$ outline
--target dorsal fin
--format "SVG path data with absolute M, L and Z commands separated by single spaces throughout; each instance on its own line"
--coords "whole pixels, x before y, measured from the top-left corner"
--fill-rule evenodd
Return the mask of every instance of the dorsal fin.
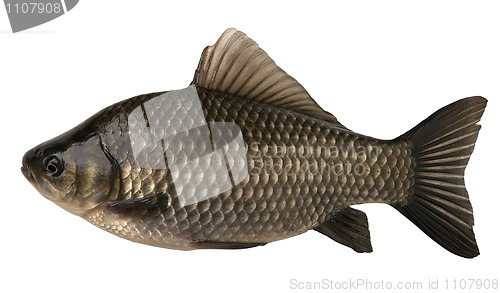
M 203 52 L 192 83 L 204 88 L 223 92 L 293 110 L 339 124 L 335 116 L 323 110 L 310 96 L 307 92 L 298 82 L 279 67 L 275 63 L 257 44 L 245 34 L 231 27 L 225 31 L 214 46 L 206 47 Z

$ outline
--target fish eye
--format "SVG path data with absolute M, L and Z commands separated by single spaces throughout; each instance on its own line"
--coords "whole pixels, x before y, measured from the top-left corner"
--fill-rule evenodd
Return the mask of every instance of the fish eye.
M 62 160 L 56 156 L 53 155 L 48 157 L 43 162 L 46 173 L 50 176 L 55 177 L 59 176 L 62 172 L 64 168 Z

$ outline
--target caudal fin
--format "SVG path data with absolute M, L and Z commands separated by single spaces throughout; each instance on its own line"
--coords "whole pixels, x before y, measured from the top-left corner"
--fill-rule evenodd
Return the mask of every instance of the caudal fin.
M 474 148 L 480 127 L 477 123 L 480 119 L 486 106 L 487 100 L 481 97 L 470 97 L 455 102 L 437 111 L 414 128 L 398 138 L 410 141 L 412 145 L 412 153 L 416 162 L 416 166 L 414 170 L 414 193 L 410 195 L 404 203 L 391 204 L 415 224 L 432 239 L 449 251 L 462 257 L 471 258 L 477 256 L 479 252 L 472 226 L 474 224 L 472 208 L 464 182 L 464 171 Z

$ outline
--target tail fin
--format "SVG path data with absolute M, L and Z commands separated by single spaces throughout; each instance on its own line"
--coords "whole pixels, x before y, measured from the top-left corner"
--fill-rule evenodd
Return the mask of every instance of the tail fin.
M 487 100 L 481 97 L 470 97 L 455 102 L 439 110 L 412 129 L 397 139 L 403 139 L 412 142 L 412 153 L 416 162 L 416 166 L 414 170 L 414 193 L 410 195 L 405 203 L 391 204 L 435 241 L 449 251 L 462 257 L 471 258 L 477 256 L 479 252 L 472 227 L 474 223 L 472 209 L 464 181 L 464 171 L 474 148 L 480 126 L 476 124 L 480 119 L 486 106 Z

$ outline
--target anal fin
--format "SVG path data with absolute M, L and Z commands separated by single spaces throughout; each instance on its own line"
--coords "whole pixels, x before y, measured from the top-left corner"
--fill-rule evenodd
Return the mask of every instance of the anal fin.
M 371 243 L 367 217 L 365 213 L 359 210 L 347 207 L 334 214 L 331 218 L 314 229 L 315 230 L 325 235 L 339 243 L 349 247 L 358 252 L 371 252 L 373 251 Z

